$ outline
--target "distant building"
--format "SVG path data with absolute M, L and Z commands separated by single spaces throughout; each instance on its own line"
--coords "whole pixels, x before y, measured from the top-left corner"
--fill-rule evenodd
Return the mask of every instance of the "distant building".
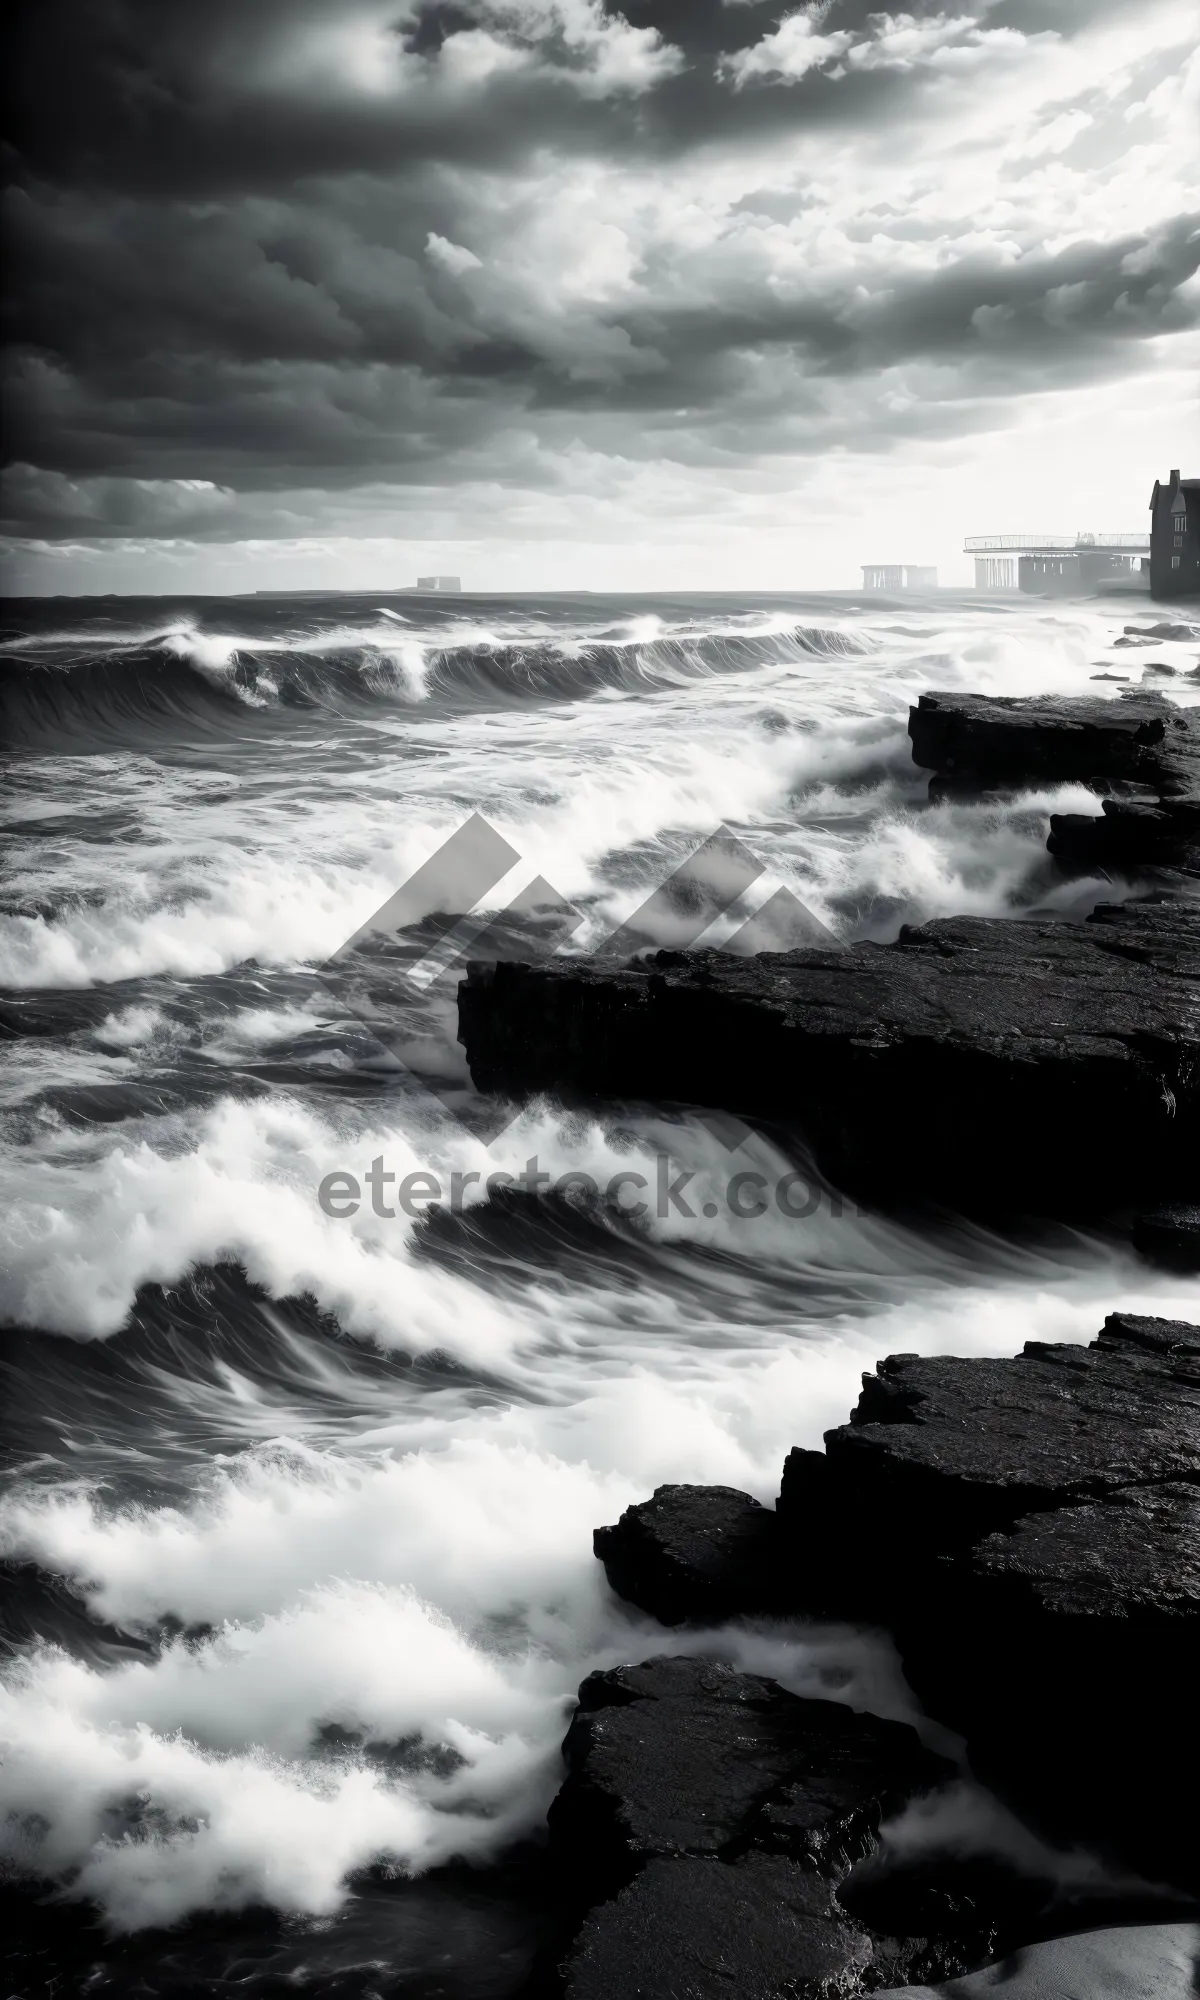
M 906 565 L 863 565 L 863 591 L 901 592 L 907 590 L 932 590 L 937 588 L 937 567 Z
M 1073 536 L 1032 533 L 967 537 L 963 551 L 974 556 L 976 590 L 987 591 L 1019 590 L 1031 594 L 1064 596 L 1093 594 L 1100 586 L 1139 585 L 1140 557 L 1150 549 L 1147 536 L 1135 534 L 1096 534 L 1081 532 Z
M 441 575 L 418 577 L 416 585 L 417 590 L 427 592 L 438 592 L 461 593 L 461 583 L 459 577 Z
M 1181 479 L 1179 471 L 1173 468 L 1166 483 L 1156 481 L 1151 498 L 1150 587 L 1154 597 L 1169 598 L 1200 595 L 1200 479 Z

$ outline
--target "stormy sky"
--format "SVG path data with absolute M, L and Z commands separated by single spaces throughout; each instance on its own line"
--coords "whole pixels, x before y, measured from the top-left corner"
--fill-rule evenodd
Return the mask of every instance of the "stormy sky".
M 1193 0 L 929 0 L 892 13 L 858 0 L 788 9 L 771 0 L 429 0 L 17 0 L 9 19 L 5 575 L 9 590 L 224 590 L 317 585 L 381 588 L 446 568 L 478 588 L 845 587 L 863 560 L 939 562 L 945 581 L 968 580 L 961 536 L 996 529 L 1142 528 L 1151 481 L 1197 453 L 1192 407 L 1200 301 L 1196 121 L 1200 92 Z

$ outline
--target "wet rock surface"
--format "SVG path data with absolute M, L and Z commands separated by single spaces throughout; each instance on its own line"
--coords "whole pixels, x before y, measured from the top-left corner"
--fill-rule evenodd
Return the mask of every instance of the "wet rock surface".
M 594 1549 L 616 1594 L 670 1626 L 714 1623 L 714 1605 L 724 1605 L 724 1617 L 775 1615 L 839 1617 L 857 1596 L 839 1577 L 840 1539 L 830 1548 L 827 1513 L 834 1503 L 825 1453 L 792 1451 L 784 1468 L 792 1513 L 764 1508 L 749 1495 L 732 1489 L 677 1484 L 659 1487 L 649 1500 L 629 1506 L 616 1524 L 595 1530 Z M 713 1532 L 714 1519 L 727 1532 Z
M 871 1850 L 882 1817 L 955 1775 L 953 1764 L 925 1749 L 910 1726 L 856 1713 L 843 1704 L 795 1696 L 768 1680 L 702 1658 L 661 1658 L 588 1677 L 564 1747 L 569 1775 L 549 1814 L 552 1847 L 560 1869 L 610 1890 L 655 1856 L 718 1855 L 731 1860 L 751 1848 L 784 1853 L 835 1878 Z
M 1183 1322 L 1114 1313 L 1091 1346 L 1030 1344 L 1016 1359 L 890 1356 L 868 1377 L 850 1423 L 826 1433 L 826 1451 L 793 1450 L 785 1461 L 776 1513 L 731 1490 L 669 1485 L 627 1510 L 617 1525 L 596 1531 L 595 1546 L 614 1589 L 665 1623 L 705 1624 L 716 1601 L 742 1613 L 836 1614 L 890 1621 L 944 1577 L 946 1560 L 958 1558 L 989 1534 L 1010 1531 L 1023 1519 L 1102 1500 L 1127 1500 L 1141 1489 L 1195 1491 L 1200 1478 L 1200 1329 Z M 713 1537 L 709 1525 L 714 1513 L 756 1529 L 751 1563 L 738 1536 Z
M 1112 1873 L 1090 1895 L 1028 1861 L 894 1844 L 887 1817 L 949 1781 L 953 1768 L 908 1731 L 695 1658 L 653 1660 L 586 1681 L 566 1745 L 568 1778 L 551 1814 L 551 1854 L 581 1923 L 546 1989 L 575 1996 L 852 1995 L 952 1976 L 1001 1951 L 1113 1921 L 1195 1912 L 1200 1901 L 1200 1729 L 1200 1326 L 1115 1312 L 1089 1347 L 1033 1343 L 1009 1360 L 891 1355 L 865 1381 L 851 1420 L 787 1459 L 775 1511 L 731 1488 L 663 1487 L 595 1536 L 612 1588 L 667 1625 L 702 1627 L 736 1616 L 835 1617 L 884 1626 L 924 1709 L 965 1742 L 966 1770 L 1061 1851 L 1081 1845 Z M 954 918 L 903 931 L 894 945 L 796 951 L 746 961 L 666 951 L 626 968 L 583 963 L 475 966 L 460 993 L 460 1029 L 476 1085 L 508 1094 L 684 1102 L 799 1126 L 834 1184 L 869 1197 L 920 1196 L 978 1210 L 1074 1211 L 1139 1203 L 1134 1241 L 1158 1261 L 1195 1269 L 1200 1202 L 1200 906 L 1186 894 L 1097 907 L 1085 924 Z M 934 792 L 1075 779 L 1102 795 L 1102 810 L 1053 822 L 1050 850 L 1090 866 L 1200 867 L 1200 726 L 1151 689 L 1110 702 L 926 696 L 911 717 L 914 757 L 934 770 Z
M 1089 1347 L 1032 1343 L 1011 1360 L 890 1356 L 868 1377 L 850 1422 L 826 1433 L 825 1450 L 791 1453 L 771 1533 L 751 1497 L 726 1488 L 665 1487 L 596 1537 L 613 1586 L 632 1585 L 641 1609 L 702 1625 L 716 1602 L 748 1613 L 841 1614 L 888 1627 L 925 1709 L 964 1736 L 970 1770 L 1049 1840 L 1084 1844 L 1126 1880 L 1125 1891 L 1080 1898 L 991 1860 L 946 1852 L 896 1858 L 877 1834 L 900 1804 L 943 1786 L 955 1769 L 902 1726 L 788 1695 L 765 1680 L 697 1659 L 665 1659 L 590 1677 L 566 1743 L 569 1776 L 551 1815 L 551 1843 L 579 1904 L 603 1895 L 568 1964 L 567 1993 L 630 1993 L 789 1992 L 783 1960 L 834 1964 L 844 1994 L 948 1976 L 997 1950 L 1091 1924 L 1170 1912 L 1152 1885 L 1173 1885 L 1189 1910 L 1200 1897 L 1200 1848 L 1192 1805 L 1200 1785 L 1200 1734 L 1193 1719 L 1200 1676 L 1200 1325 L 1115 1312 Z M 760 1922 L 742 1870 L 771 1861 L 783 1929 Z M 653 1929 L 650 1986 L 620 1984 Z M 710 1932 L 695 1914 L 709 1878 L 721 1919 Z M 807 1872 L 815 1885 L 795 1899 L 788 1870 Z M 741 1939 L 750 1939 L 744 1976 L 737 1969 Z
M 1130 688 L 1114 701 L 1096 697 L 1011 698 L 935 693 L 924 695 L 910 712 L 909 730 L 915 762 L 932 770 L 931 796 L 967 795 L 994 787 L 1076 781 L 1104 794 L 1099 814 L 1053 814 L 1047 848 L 1062 861 L 1088 868 L 1154 867 L 1200 871 L 1200 718 L 1154 689 Z M 1144 672 L 1173 678 L 1173 669 L 1150 662 Z
M 848 1192 L 885 1200 L 927 1198 L 978 1211 L 1078 1212 L 1119 1203 L 1200 1198 L 1200 905 L 1168 898 L 1098 909 L 1086 924 L 955 917 L 903 930 L 895 945 L 791 952 L 738 961 L 712 953 L 661 953 L 633 967 L 603 968 L 585 961 L 473 966 L 459 993 L 460 1034 L 477 1087 L 517 1097 L 550 1090 L 568 1099 L 673 1100 L 797 1125 L 812 1145 L 820 1171 Z
M 1166 1204 L 1135 1217 L 1131 1233 L 1134 1247 L 1150 1260 L 1170 1269 L 1200 1272 L 1200 1204 L 1179 1202 Z
M 998 1991 L 1008 2000 L 1107 2000 L 1193 2000 L 1200 1953 L 1200 1927 L 1190 1923 L 1097 1928 L 1087 1933 L 1031 1945 L 984 1969 L 934 1989 L 925 1984 L 881 1991 L 878 2000 L 982 2000 Z
M 1184 797 L 1194 792 L 1200 779 L 1200 741 L 1192 715 L 1155 690 L 1133 689 L 1114 700 L 1084 696 L 1005 697 L 936 692 L 922 695 L 908 718 L 914 761 L 961 786 L 1076 781 L 1102 786 L 1132 782 L 1160 794 Z
M 1200 1665 L 1200 1487 L 1179 1482 L 1114 1491 L 1094 1503 L 1026 1516 L 1007 1533 L 988 1536 L 972 1551 L 961 1589 L 961 1640 L 929 1670 L 930 1642 L 914 1634 L 902 1643 L 911 1677 L 926 1681 L 941 1709 L 958 1708 L 976 1773 L 1062 1839 L 1087 1839 L 1147 1877 L 1200 1889 L 1200 1847 L 1193 1815 L 1180 1815 L 1180 1804 L 1200 1783 L 1200 1755 L 1193 1715 Z
M 828 1883 L 777 1857 L 753 1855 L 733 1867 L 698 1859 L 653 1862 L 611 1903 L 604 1905 L 587 1920 L 565 1968 L 562 1990 L 566 2000 L 729 2000 L 833 2000 L 859 1994 L 874 1956 L 870 1939 L 836 1910 Z
M 735 2000 L 846 2000 L 894 1984 L 942 1978 L 962 1967 L 964 1952 L 948 1938 L 884 1937 L 848 1917 L 828 1879 L 775 1856 L 752 1852 L 730 1865 L 702 1859 L 653 1860 L 618 1896 L 589 1915 L 565 1964 L 561 1992 L 571 2000 Z
M 920 1914 L 936 1918 L 933 1935 L 892 1934 L 870 1922 L 878 1887 L 867 1880 L 852 1917 L 837 1895 L 857 1863 L 874 1853 L 881 1821 L 953 1777 L 955 1766 L 926 1749 L 910 1726 L 856 1713 L 844 1705 L 794 1696 L 770 1681 L 702 1659 L 665 1657 L 588 1678 L 565 1745 L 569 1776 L 550 1814 L 551 1857 L 569 1898 L 582 1907 L 599 1899 L 566 1956 L 560 1991 L 576 1996 L 752 1994 L 856 1994 L 895 1978 L 939 1977 L 987 1951 L 995 1926 L 977 1907 L 926 1899 Z
M 894 1578 L 891 1595 L 906 1592 L 923 1569 L 1030 1514 L 1109 1497 L 1126 1488 L 1200 1479 L 1200 1367 L 1188 1344 L 1195 1332 L 1176 1322 L 1126 1318 L 1090 1347 L 1029 1343 L 1016 1360 L 888 1357 L 865 1382 L 850 1423 L 826 1433 L 826 1458 L 833 1492 L 853 1509 L 855 1526 L 876 1520 L 876 1573 Z M 792 1506 L 786 1465 L 780 1508 Z
M 762 1611 L 778 1584 L 777 1515 L 746 1494 L 732 1488 L 677 1485 L 658 1488 L 650 1500 L 629 1507 L 616 1526 L 596 1529 L 593 1552 L 605 1564 L 610 1583 L 620 1596 L 650 1612 L 664 1624 L 719 1622 L 748 1611 Z

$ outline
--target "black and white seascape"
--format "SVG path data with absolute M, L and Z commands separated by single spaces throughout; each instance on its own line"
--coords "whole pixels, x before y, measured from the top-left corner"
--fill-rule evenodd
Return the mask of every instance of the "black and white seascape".
M 9 1868 L 68 1899 L 32 1920 L 33 1951 L 100 1968 L 86 1991 L 273 1991 L 285 1971 L 321 1991 L 501 1994 L 517 1991 L 544 1921 L 536 1842 L 561 1775 L 559 1741 L 583 1675 L 664 1649 L 664 1630 L 612 1595 L 591 1552 L 592 1530 L 664 1481 L 719 1482 L 773 1500 L 783 1453 L 843 1419 L 861 1373 L 883 1352 L 1010 1354 L 1025 1338 L 1086 1341 L 1113 1305 L 1172 1318 L 1195 1312 L 1195 1282 L 1141 1264 L 1120 1225 L 994 1230 L 935 1215 L 890 1218 L 822 1197 L 807 1214 L 732 1214 L 726 1189 L 739 1170 L 777 1180 L 805 1164 L 789 1136 L 640 1105 L 584 1116 L 538 1100 L 494 1138 L 478 1132 L 445 982 L 408 976 L 439 940 L 418 923 L 410 950 L 380 962 L 381 1010 L 404 1031 L 390 1056 L 316 969 L 475 812 L 519 857 L 475 914 L 502 909 L 541 874 L 582 919 L 568 950 L 603 939 L 718 827 L 762 859 L 764 873 L 703 938 L 716 947 L 782 885 L 843 941 L 894 938 L 901 924 L 957 912 L 1074 916 L 1134 885 L 1060 871 L 1043 850 L 1047 812 L 1087 806 L 1074 785 L 993 802 L 929 804 L 904 731 L 908 706 L 929 684 L 1004 693 L 1093 691 L 1090 675 L 1144 657 L 1191 660 L 1183 639 L 1130 650 L 1111 608 L 949 600 L 920 611 L 835 599 L 584 599 L 440 604 L 404 599 L 14 605 L 2 643 L 7 735 L 4 1160 L 6 1427 L 15 1473 L 1 1519 L 12 1590 L 4 1690 Z M 888 1646 L 848 1629 L 750 1621 L 669 1640 L 887 1716 L 913 1712 Z M 488 1200 L 482 1179 L 406 1217 L 390 1187 L 349 1216 L 325 1214 L 317 1187 L 331 1173 L 520 1174 L 532 1155 L 549 1175 L 590 1174 L 587 1183 Z M 640 1169 L 653 1187 L 664 1155 L 680 1193 L 632 1220 L 612 1175 Z
M 0 1991 L 16 2000 L 635 2000 L 819 2000 L 939 1981 L 1026 1946 L 1079 1991 L 1177 1997 L 1200 1903 L 1195 1837 L 1198 1429 L 1200 610 L 1152 600 L 1139 564 L 1156 480 L 1156 563 L 1200 576 L 1200 467 L 1187 451 L 1200 315 L 1192 0 L 66 0 L 14 0 L 7 54 L 5 464 L 0 527 L 0 1439 Z M 1053 1569 L 1045 1631 L 1012 1576 Z M 652 1063 L 634 1031 L 663 996 Z M 883 1465 L 866 1500 L 845 1467 Z

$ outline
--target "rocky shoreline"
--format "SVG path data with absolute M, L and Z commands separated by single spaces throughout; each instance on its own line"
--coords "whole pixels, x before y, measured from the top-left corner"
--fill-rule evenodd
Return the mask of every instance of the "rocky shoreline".
M 773 1510 L 730 1488 L 663 1487 L 594 1537 L 612 1589 L 669 1628 L 746 1618 L 838 1619 L 888 1632 L 922 1708 L 963 1745 L 958 1762 L 928 1747 L 913 1728 L 798 1695 L 710 1660 L 665 1655 L 586 1680 L 564 1747 L 568 1776 L 550 1814 L 550 1857 L 569 1922 L 534 1986 L 568 2000 L 709 2000 L 826 2000 L 949 1977 L 1015 1946 L 1108 1924 L 1200 1914 L 1200 1842 L 1192 1808 L 1200 1772 L 1200 1325 L 1113 1312 L 1090 1347 L 1029 1343 L 1010 1360 L 887 1357 L 823 1450 L 790 1453 Z M 801 1130 L 822 1175 L 867 1200 L 923 1199 L 977 1212 L 1104 1213 L 1141 1206 L 1132 1234 L 1143 1254 L 1193 1270 L 1200 1261 L 1200 727 L 1158 695 L 1139 690 L 1114 701 L 925 696 L 910 714 L 910 737 L 935 797 L 1073 779 L 1099 795 L 1100 813 L 1054 816 L 1048 846 L 1063 866 L 1156 872 L 1148 894 L 1095 908 L 1087 923 L 954 918 L 904 930 L 894 945 L 796 951 L 740 961 L 705 952 L 661 952 L 626 966 L 574 961 L 473 966 L 460 991 L 460 1033 L 476 1086 L 517 1098 L 548 1089 L 571 1101 L 653 1098 L 719 1109 Z M 1109 1874 L 1099 1889 L 933 1843 L 914 1854 L 891 1836 L 897 1816 L 966 1776 L 1014 1812 L 1050 1852 L 1086 1848 Z
M 1084 779 L 1103 797 L 1101 814 L 1054 816 L 1049 845 L 1065 867 L 1105 849 L 1104 866 L 1155 867 L 1154 885 L 1125 903 L 1098 903 L 1087 922 L 956 917 L 904 928 L 894 944 L 802 949 L 739 960 L 713 951 L 662 951 L 627 965 L 571 959 L 473 964 L 459 991 L 459 1033 L 476 1087 L 517 1099 L 548 1090 L 569 1101 L 654 1099 L 716 1109 L 801 1130 L 822 1176 L 868 1202 L 928 1201 L 975 1213 L 1098 1214 L 1126 1208 L 1150 1211 L 1139 1238 L 1148 1252 L 1200 1267 L 1200 727 L 1156 694 L 1123 698 L 1011 700 L 925 695 L 909 716 L 915 758 L 932 769 L 931 790 Z
M 902 931 L 895 945 L 803 950 L 738 961 L 715 953 L 660 952 L 634 965 L 611 968 L 568 960 L 473 966 L 460 992 L 460 1030 L 476 1087 L 518 1098 L 547 1090 L 569 1101 L 671 1100 L 801 1129 L 823 1177 L 868 1202 L 923 1199 L 970 1211 L 1069 1214 L 1200 1197 L 1200 904 L 1169 900 L 1098 908 L 1086 924 L 977 918 L 948 918 Z
M 1031 1343 L 1012 1361 L 890 1356 L 864 1384 L 850 1423 L 826 1433 L 824 1452 L 790 1453 L 774 1511 L 729 1488 L 663 1487 L 594 1538 L 612 1588 L 668 1626 L 705 1625 L 733 1617 L 839 1618 L 885 1628 L 927 1713 L 964 1738 L 963 1768 L 1060 1850 L 1083 1845 L 1109 1868 L 1109 1887 L 1070 1892 L 1044 1875 L 935 1847 L 914 1857 L 888 1839 L 888 1821 L 961 1779 L 960 1766 L 926 1747 L 912 1727 L 788 1693 L 771 1682 L 701 1658 L 664 1656 L 588 1678 L 564 1745 L 568 1777 L 549 1814 L 551 1863 L 579 1929 L 539 1988 L 575 2000 L 850 1995 L 951 1976 L 1019 1944 L 1116 1921 L 1200 1913 L 1200 1840 L 1190 1808 L 1200 1774 L 1194 1691 L 1200 1683 L 1200 1325 L 1113 1313 L 1089 1348 Z
M 1169 868 L 1200 874 L 1200 733 L 1191 711 L 1178 708 L 1157 691 L 1125 690 L 1118 700 L 1042 697 L 1026 699 L 927 694 L 911 712 L 909 730 L 915 762 L 933 770 L 930 797 L 969 794 L 1022 783 L 1078 781 L 1101 795 L 1101 814 L 1052 814 L 1047 849 L 1060 860 L 1088 868 Z

